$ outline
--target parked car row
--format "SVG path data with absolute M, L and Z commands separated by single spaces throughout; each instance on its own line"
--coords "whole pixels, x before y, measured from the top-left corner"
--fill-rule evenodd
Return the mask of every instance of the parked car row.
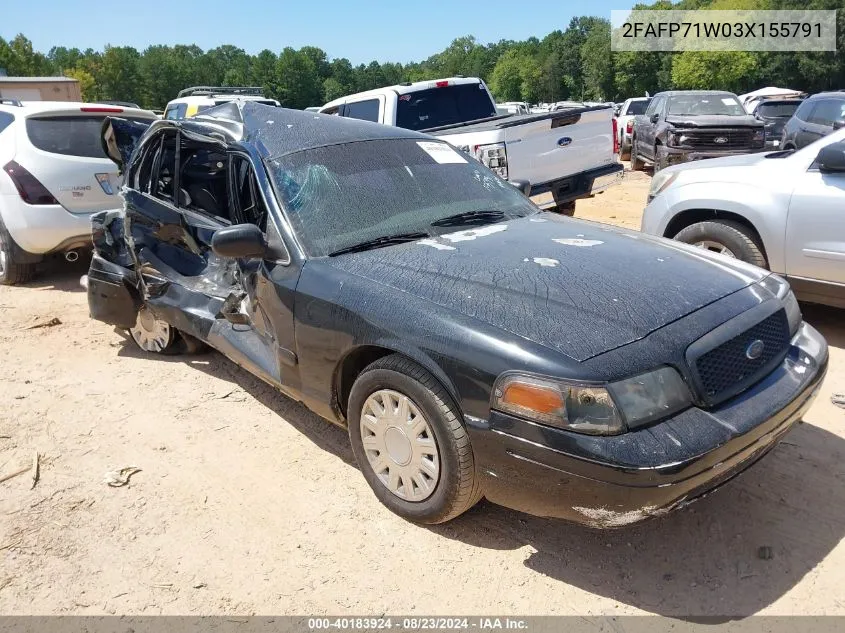
M 690 161 L 779 149 L 800 149 L 826 135 L 845 126 L 845 92 L 827 92 L 806 97 L 793 91 L 770 88 L 758 92 L 770 91 L 783 94 L 748 94 L 744 105 L 733 93 L 713 91 L 672 91 L 659 93 L 653 97 L 629 99 L 617 108 L 619 152 L 622 159 L 631 158 L 633 170 L 641 170 L 646 162 L 653 163 L 655 173 L 670 165 Z

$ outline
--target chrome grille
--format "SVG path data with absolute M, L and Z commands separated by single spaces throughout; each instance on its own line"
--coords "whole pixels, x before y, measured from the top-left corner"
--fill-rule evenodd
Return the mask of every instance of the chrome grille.
M 751 149 L 754 132 L 752 129 L 737 129 L 735 130 L 687 130 L 683 132 L 684 139 L 683 145 L 694 149 L 717 150 L 742 149 Z

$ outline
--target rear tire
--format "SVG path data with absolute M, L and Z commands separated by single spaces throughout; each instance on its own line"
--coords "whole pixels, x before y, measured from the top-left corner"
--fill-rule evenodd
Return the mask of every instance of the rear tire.
M 11 236 L 0 218 L 0 285 L 16 285 L 29 281 L 34 277 L 36 270 L 36 263 L 22 263 L 17 256 L 18 248 Z
M 441 384 L 427 371 L 412 361 L 397 353 L 375 361 L 364 370 L 352 386 L 347 408 L 348 426 L 351 445 L 360 469 L 374 493 L 387 508 L 407 520 L 427 524 L 443 523 L 456 517 L 468 510 L 479 501 L 482 495 L 469 436 L 463 425 L 460 411 Z
M 720 252 L 727 256 L 736 258 L 748 263 L 764 268 L 768 266 L 763 250 L 757 238 L 749 228 L 738 222 L 727 220 L 715 220 L 696 223 L 685 228 L 675 235 L 674 239 L 703 248 L 712 252 Z
M 630 155 L 631 165 L 631 171 L 641 171 L 644 169 L 645 165 L 638 153 L 638 145 L 636 139 L 632 139 L 631 151 Z
M 549 211 L 570 217 L 574 216 L 576 205 L 575 200 L 567 203 L 562 204 L 549 209 Z
M 630 160 L 632 153 L 630 145 L 626 148 L 624 145 L 620 144 L 620 150 L 619 152 L 620 160 Z

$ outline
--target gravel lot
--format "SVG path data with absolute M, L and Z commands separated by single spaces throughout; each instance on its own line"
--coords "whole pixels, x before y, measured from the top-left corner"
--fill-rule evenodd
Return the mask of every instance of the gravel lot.
M 0 477 L 24 468 L 40 453 L 40 479 L 33 490 L 31 471 L 0 483 L 0 614 L 481 614 L 598 614 L 655 613 L 667 615 L 845 614 L 845 412 L 830 403 L 830 393 L 845 391 L 845 328 L 841 311 L 805 306 L 805 317 L 823 331 L 831 345 L 831 369 L 820 397 L 805 420 L 774 452 L 742 477 L 684 511 L 628 529 L 601 532 L 523 515 L 484 503 L 451 524 L 429 528 L 407 524 L 381 507 L 354 465 L 345 432 L 322 421 L 217 354 L 170 358 L 144 355 L 111 328 L 88 319 L 86 298 L 77 282 L 88 266 L 58 264 L 28 287 L 0 288 Z M 649 176 L 633 173 L 621 186 L 577 206 L 577 216 L 638 228 Z M 129 466 L 141 468 L 124 488 L 104 484 L 106 472 Z M 60 324 L 31 329 L 56 317 Z

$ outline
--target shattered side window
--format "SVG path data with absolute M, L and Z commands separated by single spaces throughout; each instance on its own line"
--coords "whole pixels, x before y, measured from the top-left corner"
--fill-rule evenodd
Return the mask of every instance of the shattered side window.
M 235 207 L 238 222 L 254 224 L 264 232 L 267 228 L 267 211 L 262 197 L 259 190 L 257 181 L 250 161 L 246 157 L 234 155 L 232 159 L 232 184 Z

